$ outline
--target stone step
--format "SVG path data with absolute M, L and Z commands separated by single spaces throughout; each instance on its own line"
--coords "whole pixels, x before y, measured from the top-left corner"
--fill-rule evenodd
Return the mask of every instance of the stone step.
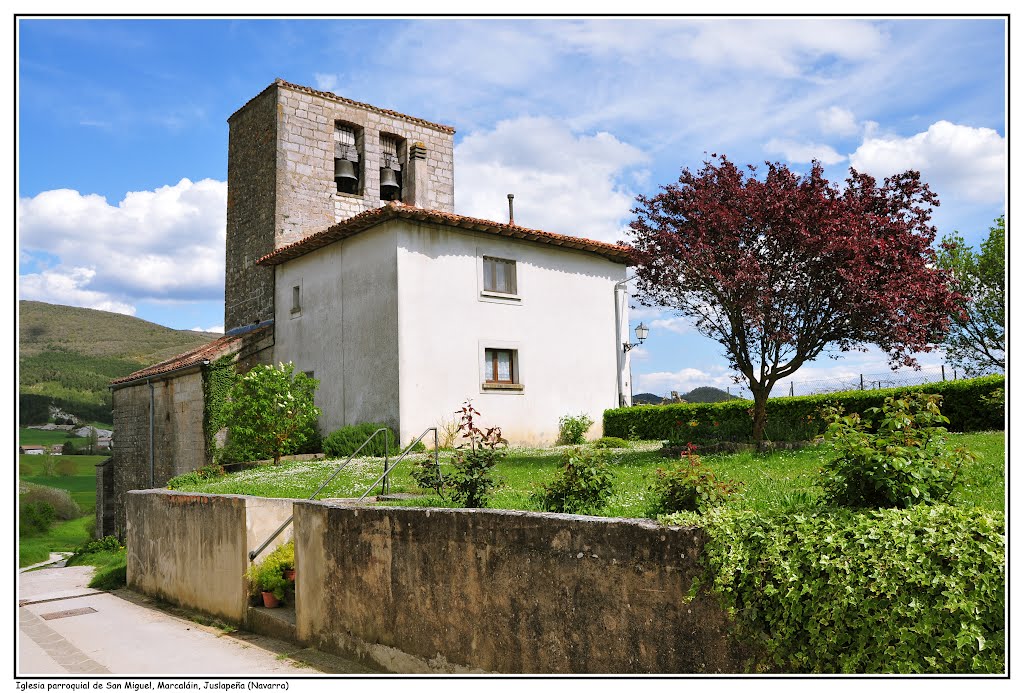
M 294 605 L 285 605 L 277 608 L 268 608 L 260 606 L 249 606 L 247 613 L 246 629 L 252 632 L 290 642 L 297 642 L 296 617 Z

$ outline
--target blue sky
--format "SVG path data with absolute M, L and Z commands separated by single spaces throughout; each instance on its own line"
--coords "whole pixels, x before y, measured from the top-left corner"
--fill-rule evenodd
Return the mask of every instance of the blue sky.
M 515 194 L 517 224 L 608 241 L 623 238 L 635 197 L 676 180 L 682 167 L 698 168 L 709 152 L 724 153 L 737 164 L 779 160 L 805 172 L 812 157 L 824 162 L 829 179 L 841 182 L 851 165 L 878 176 L 916 168 L 942 199 L 933 219 L 941 235 L 957 230 L 975 245 L 1005 208 L 1006 122 L 1004 21 L 1000 19 L 728 18 L 661 18 L 291 20 L 287 19 L 22 19 L 18 24 L 18 264 L 20 298 L 124 312 L 177 329 L 216 328 L 223 324 L 223 250 L 229 115 L 278 77 L 456 127 L 456 212 L 495 219 L 507 217 L 506 192 Z M 646 309 L 633 313 L 652 328 L 647 343 L 633 350 L 634 391 L 665 392 L 732 383 L 721 348 L 672 314 Z M 805 381 L 887 371 L 884 355 L 871 351 L 808 364 L 792 379 Z M 942 363 L 941 353 L 921 356 L 925 368 Z

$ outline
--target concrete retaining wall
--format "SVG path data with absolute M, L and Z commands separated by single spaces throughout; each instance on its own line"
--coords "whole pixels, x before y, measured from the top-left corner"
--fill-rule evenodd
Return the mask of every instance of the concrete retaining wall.
M 739 670 L 739 654 L 728 645 L 725 613 L 707 598 L 686 601 L 704 539 L 698 530 L 662 527 L 653 522 L 519 512 L 337 506 L 305 501 L 295 503 L 298 639 L 321 649 L 359 656 L 391 670 L 404 672 L 473 671 L 532 673 L 709 673 Z
M 239 623 L 244 623 L 248 606 L 245 572 L 249 564 L 247 553 L 257 547 L 291 514 L 292 501 L 288 499 L 273 499 L 231 495 L 189 494 L 163 490 L 129 491 L 126 505 L 128 558 L 127 577 L 129 587 L 178 605 L 195 609 Z M 267 552 L 292 537 L 290 527 L 268 547 Z
M 190 494 L 162 490 L 130 491 L 127 506 L 128 584 L 133 589 L 242 624 L 247 622 L 246 554 L 264 540 L 294 509 L 294 524 L 274 545 L 294 537 L 296 545 L 296 636 L 303 644 L 361 659 L 368 665 L 399 673 L 707 673 L 739 671 L 742 654 L 729 642 L 727 617 L 710 598 L 686 599 L 705 540 L 700 530 L 664 527 L 649 521 L 507 511 L 369 507 L 322 502 Z

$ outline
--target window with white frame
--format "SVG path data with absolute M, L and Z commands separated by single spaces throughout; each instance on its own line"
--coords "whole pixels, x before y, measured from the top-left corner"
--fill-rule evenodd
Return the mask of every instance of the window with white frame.
M 291 314 L 294 315 L 301 313 L 301 285 L 296 285 L 292 287 L 292 297 Z
M 488 348 L 483 349 L 482 389 L 487 390 L 522 390 L 519 365 L 518 350 L 511 348 Z
M 517 295 L 516 269 L 516 262 L 512 260 L 483 256 L 483 287 L 484 291 L 502 294 Z

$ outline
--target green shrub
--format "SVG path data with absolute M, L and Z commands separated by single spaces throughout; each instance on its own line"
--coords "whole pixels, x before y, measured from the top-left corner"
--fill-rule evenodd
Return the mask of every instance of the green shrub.
M 399 453 L 397 437 L 392 429 L 382 423 L 367 422 L 350 426 L 343 427 L 329 434 L 323 441 L 323 451 L 330 458 L 347 458 L 358 450 L 377 429 L 384 428 L 385 432 L 377 435 L 359 452 L 360 456 L 384 457 L 385 453 L 385 439 L 388 454 L 393 457 Z
M 247 571 L 247 575 L 252 590 L 259 592 L 271 592 L 278 600 L 283 600 L 286 590 L 290 588 L 292 583 L 284 577 L 284 571 L 294 569 L 295 565 L 294 552 L 294 542 L 290 541 L 279 546 L 272 551 L 260 562 L 251 564 Z
M 19 505 L 19 534 L 23 536 L 30 536 L 42 534 L 49 530 L 56 520 L 56 513 L 54 508 L 51 504 L 44 501 L 29 501 L 25 503 L 24 499 Z
M 203 481 L 216 478 L 225 475 L 225 470 L 218 464 L 211 464 L 172 478 L 167 483 L 167 489 L 178 489 L 193 486 Z
M 486 507 L 488 498 L 496 483 L 493 477 L 493 468 L 506 454 L 507 441 L 503 438 L 500 427 L 492 427 L 485 430 L 476 427 L 475 419 L 481 413 L 473 408 L 470 400 L 466 400 L 458 413 L 460 417 L 459 429 L 462 433 L 462 438 L 469 438 L 469 450 L 464 446 L 455 451 L 451 473 L 444 481 L 444 486 L 450 490 L 450 497 L 455 503 L 467 508 L 479 508 Z
M 42 485 L 20 482 L 20 503 L 44 502 L 53 507 L 56 519 L 63 520 L 76 519 L 82 515 L 82 509 L 66 490 Z
M 541 490 L 533 494 L 532 499 L 544 510 L 550 512 L 585 514 L 595 512 L 605 505 L 612 492 L 613 475 L 604 453 L 578 448 L 564 452 L 562 467 L 552 482 L 543 486 Z
M 682 459 L 679 467 L 667 470 L 662 468 L 656 469 L 654 478 L 648 489 L 648 516 L 655 517 L 660 515 L 685 511 L 694 512 L 705 512 L 724 503 L 739 490 L 740 485 L 736 482 L 718 480 L 712 470 L 702 464 L 699 456 L 693 453 L 696 448 L 691 444 Z
M 70 459 L 62 459 L 57 463 L 56 470 L 57 474 L 64 477 L 77 475 L 77 466 L 74 460 Z
M 1001 387 L 995 389 L 988 393 L 981 395 L 980 399 L 981 407 L 987 411 L 989 416 L 994 420 L 1003 420 L 1005 417 L 1005 390 Z
M 413 463 L 410 474 L 420 489 L 432 491 L 442 497 L 447 486 L 446 476 L 442 471 L 439 459 L 435 460 L 434 455 L 429 455 Z
M 426 446 L 422 440 L 413 443 L 414 439 L 410 439 L 410 444 L 403 448 L 404 452 L 407 448 L 410 453 L 421 453 L 427 450 Z
M 594 447 L 600 449 L 615 449 L 628 448 L 629 444 L 626 440 L 616 437 L 605 436 L 594 442 Z
M 981 378 L 934 383 L 917 386 L 879 390 L 870 390 L 795 397 L 775 397 L 767 400 L 767 434 L 770 440 L 779 441 L 809 440 L 824 432 L 826 425 L 818 416 L 818 411 L 825 405 L 840 405 L 848 412 L 862 413 L 871 407 L 881 407 L 886 397 L 901 397 L 917 392 L 940 394 L 943 398 L 943 414 L 949 418 L 948 430 L 956 432 L 1003 430 L 1004 419 L 1000 410 L 994 407 L 979 406 L 980 399 L 1005 385 L 1005 376 L 988 376 Z M 715 404 L 680 404 L 656 406 L 641 406 L 605 410 L 603 419 L 604 435 L 647 440 L 671 440 L 700 443 L 709 441 L 696 438 L 682 439 L 678 429 L 695 420 L 700 431 L 713 433 L 715 421 L 728 433 L 720 435 L 723 440 L 747 441 L 753 429 L 748 411 L 752 405 L 750 400 L 733 400 Z
M 49 454 L 40 455 L 40 475 L 44 477 L 52 477 L 56 476 L 57 463 L 58 461 L 55 457 Z
M 842 408 L 827 409 L 825 417 L 830 423 L 827 434 L 833 453 L 825 464 L 820 482 L 826 503 L 853 508 L 906 507 L 920 503 L 945 502 L 954 491 L 958 473 L 962 465 L 973 457 L 962 447 L 950 448 L 942 424 L 949 420 L 940 413 L 940 395 L 916 393 L 904 398 L 886 398 L 881 409 L 868 409 L 864 416 L 871 421 L 871 428 L 858 413 L 844 415 Z
M 565 415 L 559 419 L 559 435 L 557 444 L 562 445 L 578 445 L 585 442 L 585 435 L 594 422 L 587 414 L 582 413 L 577 416 Z
M 78 548 L 75 552 L 68 560 L 68 565 L 72 565 L 81 564 L 84 557 L 95 554 L 105 552 L 116 552 L 124 550 L 124 545 L 114 536 L 110 535 L 98 540 L 89 541 Z
M 317 435 L 317 421 L 321 412 L 314 404 L 314 394 L 320 382 L 302 372 L 295 372 L 293 363 L 281 363 L 276 366 L 259 364 L 231 385 L 229 398 L 224 402 L 220 413 L 228 428 L 228 451 L 224 454 L 233 461 L 252 461 L 272 458 L 276 465 L 282 456 L 292 454 Z
M 919 505 L 912 508 L 858 511 L 840 509 L 791 514 L 771 514 L 722 508 L 702 517 L 686 514 L 669 519 L 675 524 L 700 524 L 708 537 L 702 553 L 706 583 L 732 615 L 743 639 L 756 646 L 750 670 L 792 673 L 941 674 L 996 673 L 1005 672 L 1004 629 L 1005 545 L 1003 514 L 970 508 Z

